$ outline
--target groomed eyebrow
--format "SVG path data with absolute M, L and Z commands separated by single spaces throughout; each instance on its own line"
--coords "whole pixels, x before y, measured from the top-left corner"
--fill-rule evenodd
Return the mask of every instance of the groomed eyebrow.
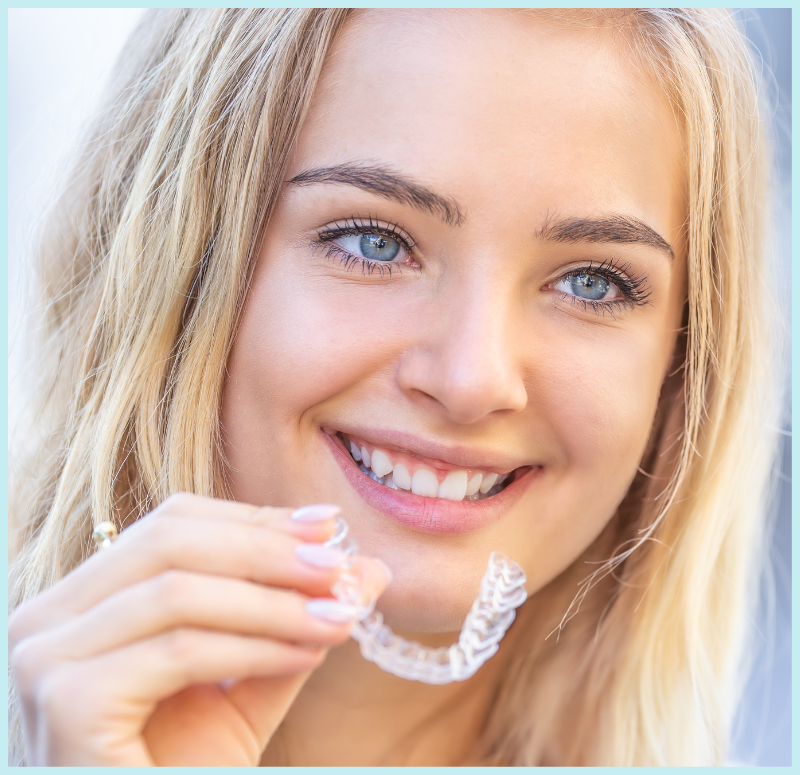
M 398 173 L 387 166 L 350 163 L 344 163 L 334 166 L 313 168 L 300 173 L 289 180 L 287 184 L 304 185 L 326 183 L 350 185 L 404 205 L 409 205 L 424 212 L 438 216 L 448 225 L 459 226 L 464 222 L 465 217 L 464 213 L 455 201 L 437 194 L 428 188 Z
M 674 259 L 674 251 L 670 244 L 653 229 L 640 219 L 630 216 L 614 214 L 597 218 L 569 218 L 557 219 L 549 217 L 535 235 L 537 238 L 552 242 L 571 243 L 589 242 L 594 243 L 645 244 L 667 252 Z

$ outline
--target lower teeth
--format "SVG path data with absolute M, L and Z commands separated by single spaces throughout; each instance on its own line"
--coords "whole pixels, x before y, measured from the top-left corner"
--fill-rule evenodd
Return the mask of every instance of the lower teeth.
M 471 496 L 465 496 L 464 500 L 473 501 L 480 500 L 495 495 L 504 489 L 511 474 L 506 474 L 498 478 L 493 486 L 485 494 L 479 492 Z M 378 477 L 371 469 L 366 467 L 362 462 L 358 462 L 358 468 L 376 482 L 391 489 L 397 490 L 401 489 L 396 486 L 393 481 L 393 477 L 391 472 L 383 477 Z

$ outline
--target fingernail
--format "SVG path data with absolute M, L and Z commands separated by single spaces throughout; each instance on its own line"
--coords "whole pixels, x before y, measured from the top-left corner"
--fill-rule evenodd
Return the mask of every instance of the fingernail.
M 338 506 L 331 504 L 313 504 L 297 508 L 290 516 L 290 520 L 298 522 L 315 522 L 327 520 L 340 514 L 341 510 Z
M 329 569 L 338 567 L 342 567 L 346 557 L 344 553 L 334 548 L 328 547 L 321 544 L 308 543 L 295 546 L 295 554 L 302 561 L 307 564 L 317 568 Z
M 314 617 L 333 623 L 344 623 L 352 621 L 357 617 L 357 610 L 355 606 L 351 605 L 327 598 L 309 599 L 305 605 L 306 610 Z

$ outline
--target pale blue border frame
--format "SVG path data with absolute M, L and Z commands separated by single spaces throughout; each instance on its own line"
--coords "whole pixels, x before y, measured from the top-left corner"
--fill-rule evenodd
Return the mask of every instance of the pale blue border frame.
M 5 183 L 0 192 L 2 200 L 2 227 L 4 248 L 2 252 L 4 269 L 0 281 L 5 288 L 4 298 L 8 299 L 8 154 L 4 153 L 0 159 L 0 174 Z M 0 481 L 0 488 L 2 492 L 2 503 L 6 504 L 3 513 L 4 528 L 1 539 L 5 545 L 5 563 L 8 567 L 8 446 L 6 442 L 0 452 L 3 458 L 2 477 Z M 1 83 L 3 120 L 1 130 L 3 147 L 8 148 L 8 58 L 6 55 L 2 60 L 3 75 Z M 3 385 L 6 408 L 8 404 L 8 318 L 7 309 L 2 317 L 3 339 L 6 350 L 6 358 L 3 364 L 4 378 Z M 8 408 L 2 415 L 3 436 L 8 440 Z M 3 40 L 8 41 L 8 13 L 2 16 Z M 8 574 L 4 573 L 2 580 L 5 600 L 8 600 Z M 4 735 L 3 743 L 5 754 L 3 761 L 8 762 L 8 736 Z M 8 661 L 8 646 L 7 639 L 3 639 L 3 650 L 6 665 Z M 9 690 L 8 670 L 5 674 L 6 698 Z
M 792 379 L 792 429 L 795 424 L 795 409 L 798 405 L 800 390 L 798 377 L 800 370 L 800 338 L 797 334 L 800 329 L 800 312 L 792 299 L 792 340 L 791 351 L 792 365 L 791 369 Z M 792 580 L 792 709 L 797 710 L 796 702 L 800 680 L 794 659 L 800 650 L 798 643 L 798 593 L 800 586 L 798 575 L 793 573 Z M 792 104 L 795 105 L 800 95 L 800 69 L 795 44 L 800 38 L 800 12 L 793 8 L 792 19 Z M 795 233 L 800 221 L 800 203 L 796 194 L 796 184 L 800 170 L 800 161 L 796 152 L 792 156 L 792 226 Z M 797 524 L 798 503 L 792 491 L 792 570 L 796 567 L 800 537 L 796 528 Z M 800 460 L 798 460 L 796 437 L 792 436 L 792 482 L 797 481 L 800 473 Z M 800 722 L 795 711 L 792 720 L 792 761 L 795 762 L 796 745 L 800 737 Z M 794 233 L 792 243 L 792 277 L 797 276 L 798 264 L 798 250 Z M 796 142 L 799 134 L 796 121 L 792 123 L 792 147 L 796 148 Z
M 400 8 L 407 7 L 443 8 L 490 7 L 485 3 L 397 3 L 385 2 L 380 4 L 338 3 L 306 3 L 276 4 L 254 3 L 240 4 L 235 7 L 260 7 L 268 5 L 299 7 L 373 7 Z M 0 280 L 8 297 L 8 159 L 6 153 L 0 161 L 0 173 L 7 184 L 0 191 L 3 204 L 2 224 L 5 248 L 2 252 L 5 269 Z M 6 55 L 2 62 L 3 77 L 0 86 L 3 97 L 2 107 L 4 118 L 1 131 L 4 147 L 8 147 L 7 115 L 8 97 L 8 60 Z M 800 395 L 796 370 L 800 370 L 800 343 L 797 336 L 792 337 L 792 402 L 794 408 Z M 8 454 L 6 444 L 2 450 L 5 465 L 0 483 L 3 501 L 6 505 L 4 512 L 5 530 L 3 534 L 7 550 L 8 536 Z M 793 573 L 792 584 L 792 650 L 793 660 L 798 649 L 797 618 L 798 579 Z M 796 105 L 800 90 L 797 79 L 800 74 L 797 58 L 793 56 L 792 71 L 792 103 Z M 35 7 L 74 7 L 99 8 L 110 7 L 109 3 L 83 3 L 76 5 L 39 2 Z M 692 7 L 719 7 L 742 8 L 756 7 L 754 3 L 693 3 Z M 792 443 L 792 479 L 797 481 L 800 468 L 794 437 Z M 471 772 L 481 772 L 488 768 L 432 768 L 422 767 L 415 770 Z M 800 13 L 792 13 L 792 47 L 800 34 Z M 792 204 L 792 226 L 800 224 L 800 205 L 794 197 Z M 792 746 L 800 737 L 798 715 L 793 713 L 792 726 Z M 796 333 L 800 327 L 800 313 L 792 303 L 792 334 Z M 792 189 L 800 171 L 800 163 L 795 153 L 792 160 Z M 798 531 L 794 529 L 792 537 L 792 566 L 798 554 Z M 316 771 L 323 768 L 276 768 L 277 771 L 289 773 Z M 357 768 L 399 774 L 409 768 L 390 767 L 386 768 Z M 792 700 L 797 697 L 800 679 L 793 669 L 792 682 Z M 496 4 L 496 7 L 534 7 L 529 3 L 508 2 Z M 3 368 L 5 376 L 4 388 L 7 406 L 8 392 L 8 352 Z M 793 273 L 800 263 L 793 239 L 792 248 L 792 263 Z M 3 40 L 8 41 L 8 13 L 2 17 Z M 8 322 L 5 314 L 2 321 L 6 351 L 8 347 Z M 334 767 L 323 769 L 327 772 L 348 773 L 355 768 Z M 792 3 L 770 3 L 763 6 L 771 8 L 794 8 Z M 1 419 L 4 436 L 8 437 L 8 410 Z M 63 772 L 85 773 L 84 768 L 68 767 L 59 769 Z M 683 772 L 705 770 L 710 768 L 665 768 Z M 585 3 L 577 7 L 612 7 L 605 4 Z M 177 7 L 174 2 L 141 7 Z M 215 3 L 195 3 L 192 7 L 217 7 Z M 619 3 L 615 7 L 649 7 L 645 5 Z M 3 741 L 5 754 L 4 761 L 8 760 L 7 734 Z M 798 510 L 793 496 L 792 501 L 792 515 L 793 521 Z M 6 664 L 8 655 L 7 640 L 3 640 L 3 648 Z M 7 573 L 3 578 L 6 600 L 8 591 Z M 598 771 L 615 771 L 613 767 L 592 768 Z M 793 144 L 799 133 L 794 125 L 792 131 Z M 777 772 L 791 770 L 787 767 L 769 768 Z M 558 768 L 559 772 L 576 770 L 581 768 Z M 555 3 L 542 3 L 539 7 L 553 7 Z M 181 773 L 186 768 L 165 768 Z M 763 769 L 755 767 L 744 767 L 744 771 Z M 109 768 L 92 768 L 92 772 L 98 772 Z M 6 672 L 6 696 L 8 696 L 8 677 Z M 5 7 L 22 7 L 21 3 Z M 794 410 L 792 410 L 792 426 L 794 426 Z M 136 4 L 125 7 L 140 7 Z

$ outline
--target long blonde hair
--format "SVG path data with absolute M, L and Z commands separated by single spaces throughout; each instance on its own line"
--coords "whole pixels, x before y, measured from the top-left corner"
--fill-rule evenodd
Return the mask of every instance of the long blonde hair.
M 39 253 L 43 300 L 41 359 L 50 367 L 32 446 L 20 460 L 12 503 L 12 607 L 53 584 L 89 555 L 92 526 L 106 519 L 128 525 L 177 490 L 227 497 L 218 418 L 223 377 L 258 248 L 329 45 L 348 15 L 342 9 L 149 11 L 133 34 L 113 75 L 104 110 L 83 145 L 66 187 L 47 221 Z M 762 211 L 766 190 L 765 132 L 760 120 L 757 78 L 744 40 L 729 13 L 717 10 L 640 9 L 611 16 L 589 12 L 585 17 L 619 25 L 632 56 L 669 94 L 684 132 L 688 188 L 688 298 L 674 369 L 665 383 L 647 454 L 627 497 L 604 533 L 589 552 L 525 605 L 507 643 L 514 653 L 476 751 L 477 761 L 507 764 L 720 764 L 724 757 L 759 553 L 778 422 L 774 351 L 765 294 Z M 20 726 L 14 721 L 11 746 L 21 762 Z M 598 570 L 585 579 L 586 561 L 599 561 Z

